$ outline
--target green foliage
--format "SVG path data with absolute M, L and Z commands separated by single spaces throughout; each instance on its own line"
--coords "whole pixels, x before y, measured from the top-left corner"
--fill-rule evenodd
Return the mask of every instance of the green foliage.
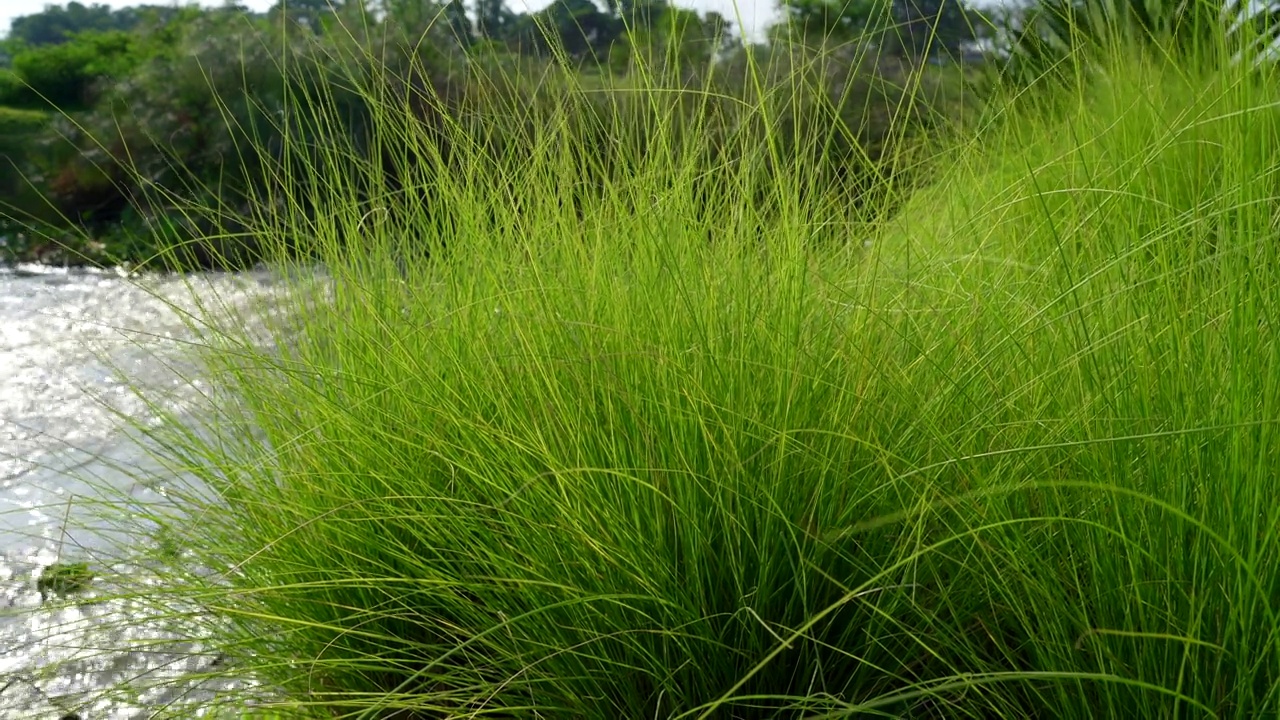
M 1010 77 L 1024 84 L 1033 82 L 1046 75 L 1072 79 L 1079 64 L 1090 65 L 1124 48 L 1147 47 L 1198 58 L 1221 53 L 1224 16 L 1224 5 L 1216 0 L 1191 0 L 1181 3 L 1162 3 L 1143 0 L 1037 0 L 1016 16 L 1003 23 L 1005 31 L 1011 39 Z
M 235 606 L 264 619 L 279 614 L 275 602 L 289 602 L 314 632 L 270 633 L 307 653 L 326 642 L 330 649 L 310 670 L 313 700 L 334 714 L 390 715 L 396 707 L 451 716 L 476 708 L 480 692 L 491 712 L 517 715 L 532 705 L 554 717 L 665 716 L 715 699 L 784 632 L 842 594 L 836 583 L 794 583 L 797 560 L 815 559 L 847 580 L 848 558 L 797 536 L 791 523 L 808 503 L 822 516 L 855 512 L 837 487 L 819 492 L 817 470 L 836 478 L 844 460 L 864 460 L 859 449 L 784 453 L 786 442 L 765 428 L 783 404 L 771 393 L 821 361 L 800 359 L 833 335 L 804 321 L 824 304 L 813 294 L 794 313 L 786 301 L 812 286 L 795 263 L 805 242 L 774 244 L 808 220 L 799 194 L 823 161 L 821 133 L 784 134 L 761 106 L 672 87 L 569 86 L 472 107 L 476 121 L 450 130 L 447 157 L 396 104 L 376 105 L 374 135 L 395 152 L 384 162 L 354 154 L 349 142 L 331 144 L 295 171 L 326 212 L 311 214 L 307 197 L 290 196 L 276 221 L 254 229 L 282 252 L 304 225 L 321 263 L 339 273 L 336 303 L 307 316 L 319 325 L 342 323 L 356 334 L 349 338 L 305 332 L 284 346 L 304 360 L 349 365 L 375 348 L 356 342 L 369 303 L 420 331 L 395 341 L 409 357 L 435 347 L 438 358 L 387 405 L 356 401 L 356 384 L 373 391 L 393 365 L 374 367 L 350 388 L 344 374 L 323 373 L 322 397 L 358 402 L 355 415 L 323 424 L 326 444 L 298 443 L 284 455 L 307 465 L 301 444 L 318 453 L 352 448 L 350 430 L 359 423 L 383 440 L 389 453 L 369 463 L 356 457 L 312 511 L 348 529 L 348 554 L 323 567 L 352 560 L 368 578 L 403 576 L 407 582 L 352 592 L 389 612 L 359 620 L 339 608 L 348 602 L 316 575 L 318 557 L 301 558 L 278 598 L 251 589 Z M 835 672 L 858 664 L 817 642 L 803 642 L 786 667 L 770 668 L 747 688 L 799 692 L 825 664 Z M 257 583 L 270 563 L 304 547 L 328 549 L 323 522 L 303 523 L 297 534 L 241 565 L 244 583 Z M 286 469 L 273 517 L 295 524 L 310 480 Z M 412 304 L 358 293 L 361 277 L 408 294 L 446 285 L 439 302 Z M 245 483 L 213 483 L 236 507 L 256 512 L 267 504 L 249 494 L 257 479 L 235 473 Z M 536 392 L 542 378 L 583 398 L 573 421 Z M 416 494 L 417 521 L 396 510 L 387 516 L 358 498 L 367 490 L 384 499 Z M 273 641 L 236 654 L 238 668 L 272 662 L 287 645 Z M 843 615 L 818 638 L 835 647 L 867 630 Z M 554 348 L 567 341 L 596 363 L 572 360 L 552 377 Z M 287 418 L 261 418 L 270 435 L 246 434 L 274 445 L 294 429 Z M 385 663 L 369 669 L 329 661 L 376 650 Z M 718 407 L 744 420 L 698 435 Z M 715 369 L 751 358 L 762 364 L 735 377 L 716 377 Z M 485 532 L 510 540 L 511 560 L 485 550 Z M 212 560 L 204 551 L 239 553 L 238 545 L 200 542 L 198 565 Z M 396 261 L 426 252 L 434 262 L 409 261 L 407 283 L 397 282 Z M 276 527 L 261 523 L 237 542 L 256 544 Z M 452 540 L 475 531 L 475 553 L 455 552 Z M 607 437 L 564 433 L 568 423 L 607 430 Z M 768 625 L 740 613 L 746 591 Z M 444 453 L 471 467 L 472 476 L 453 476 Z M 579 539 L 607 536 L 595 561 Z M 783 167 L 770 162 L 775 143 L 794 152 Z M 416 444 L 415 459 L 373 467 Z M 552 541 L 575 552 L 553 562 L 547 554 Z M 511 640 L 485 629 L 510 617 Z M 783 509 L 769 504 L 788 484 L 794 491 Z M 281 673 L 265 678 L 292 691 L 299 687 Z M 396 419 L 390 410 L 415 407 L 424 414 Z M 725 658 L 725 663 L 682 663 L 680 657 Z M 553 503 L 562 479 L 578 489 Z M 494 421 L 492 438 L 466 429 Z M 512 503 L 493 517 L 488 509 L 505 495 Z M 222 516 L 212 515 L 203 530 L 223 529 Z M 243 458 L 266 473 L 283 466 Z M 440 494 L 460 480 L 458 502 Z M 387 540 L 375 550 L 364 545 L 373 533 Z M 358 505 L 383 519 L 364 524 Z M 292 418 L 304 425 L 318 418 L 304 410 Z M 452 317 L 432 332 L 427 317 Z M 506 409 L 523 394 L 528 410 Z M 528 282 L 544 269 L 546 285 Z M 769 697 L 766 708 L 793 700 Z M 690 393 L 692 376 L 707 384 Z M 790 376 L 789 361 L 806 363 Z M 733 328 L 761 328 L 746 337 Z M 749 531 L 735 532 L 735 514 Z
M 965 44 L 974 40 L 984 22 L 980 14 L 960 0 L 783 0 L 784 21 L 770 31 L 779 43 L 788 39 L 818 46 L 855 42 L 872 45 L 882 54 L 892 53 L 915 59 L 933 56 L 956 56 Z
M 142 59 L 136 51 L 134 39 L 128 32 L 83 32 L 61 43 L 24 49 L 14 55 L 12 63 L 13 72 L 22 83 L 26 92 L 18 96 L 29 104 L 46 104 L 65 109 L 79 109 L 90 106 L 95 102 L 94 92 L 101 81 L 125 76 L 141 63 Z
M 205 307 L 196 319 L 208 340 L 200 392 L 212 401 L 152 431 L 172 465 L 199 475 L 189 489 L 167 480 L 200 535 L 189 543 L 200 568 L 151 593 L 157 610 L 192 618 L 247 671 L 302 708 L 332 716 L 753 717 L 1270 717 L 1280 711 L 1280 432 L 1279 264 L 1273 251 L 1280 129 L 1275 80 L 1130 50 L 1048 109 L 1031 93 L 994 105 L 976 133 L 949 144 L 922 188 L 880 174 L 881 196 L 909 195 L 900 208 L 852 207 L 825 193 L 828 137 L 814 131 L 822 116 L 783 117 L 827 71 L 794 54 L 792 95 L 747 103 L 663 85 L 559 88 L 473 109 L 472 123 L 449 126 L 447 155 L 392 95 L 370 118 L 387 154 L 360 155 L 348 139 L 287 168 L 314 197 L 286 194 L 282 212 L 255 228 L 282 264 L 277 294 L 248 320 L 240 307 Z M 308 235 L 326 275 L 289 261 L 295 236 Z M 569 112 L 604 94 L 619 104 L 614 114 Z M 597 132 L 614 141 L 613 165 L 603 169 Z
M 273 4 L 267 15 L 277 22 L 283 21 L 315 33 L 323 32 L 345 4 L 340 0 L 282 0 Z
M 21 77 L 9 69 L 0 69 L 0 107 L 9 107 L 21 105 L 25 98 L 27 89 Z
M 1273 3 L 1255 2 L 1244 2 L 1240 0 L 1225 0 L 1221 16 L 1224 24 L 1230 21 L 1226 29 L 1228 47 L 1232 55 L 1232 61 L 1255 65 L 1265 65 L 1274 63 L 1278 57 L 1276 40 L 1280 27 L 1280 7 Z
M 0 151 L 9 152 L 20 148 L 28 142 L 31 136 L 47 125 L 50 119 L 48 114 L 40 111 L 24 110 L 7 107 L 0 107 Z
M 907 57 L 918 58 L 932 56 L 957 57 L 965 44 L 974 41 L 978 36 L 980 26 L 985 22 L 980 14 L 959 0 L 901 0 L 894 4 L 893 11 L 895 26 L 890 35 L 897 43 L 902 53 Z
M 442 154 L 454 152 L 441 130 L 456 122 L 472 127 L 476 104 L 486 98 L 529 116 L 518 123 L 559 121 L 528 109 L 547 101 L 546 87 L 591 83 L 610 90 L 566 111 L 604 118 L 599 125 L 584 124 L 583 151 L 598 156 L 602 168 L 622 167 L 606 127 L 640 128 L 647 103 L 614 101 L 646 73 L 704 86 L 719 97 L 713 104 L 750 103 L 761 88 L 793 107 L 779 114 L 791 145 L 805 132 L 829 139 L 826 161 L 832 186 L 856 195 L 894 139 L 887 136 L 891 118 L 916 117 L 908 125 L 924 128 L 934 110 L 913 102 L 898 106 L 908 79 L 891 70 L 842 59 L 824 64 L 811 87 L 789 88 L 787 74 L 770 71 L 766 87 L 754 87 L 726 18 L 649 2 L 627 2 L 604 12 L 587 0 L 562 0 L 533 15 L 515 15 L 499 3 L 488 6 L 473 28 L 459 5 L 441 6 L 408 0 L 387 5 L 387 17 L 375 18 L 362 2 L 289 4 L 261 16 L 233 8 L 134 12 L 131 32 L 85 32 L 55 44 L 23 47 L 6 86 L 11 102 L 46 108 L 39 94 L 74 114 L 51 125 L 29 145 L 23 206 L 42 208 L 34 234 L 71 244 L 71 255 L 102 256 L 86 248 L 104 246 L 115 259 L 137 262 L 152 257 L 159 241 L 190 240 L 188 261 L 204 266 L 235 257 L 252 263 L 256 250 L 248 236 L 210 241 L 211 226 L 188 211 L 193 207 L 216 207 L 249 220 L 265 210 L 260 205 L 264 188 L 277 187 L 286 137 L 306 138 L 316 146 L 350 140 L 361 155 L 375 151 L 368 124 L 370 99 L 402 98 Z M 819 59 L 801 60 L 780 43 L 766 53 L 787 67 Z M 507 128 L 489 126 L 485 143 L 499 153 Z M 717 143 L 732 131 L 716 125 L 709 142 Z M 686 99 L 681 113 L 693 118 L 699 105 Z M 617 112 L 637 113 L 634 123 L 617 118 Z M 611 88 L 610 72 L 624 79 Z M 861 142 L 874 151 L 862 156 Z
M 882 23 L 886 5 L 880 0 L 783 0 L 782 7 L 786 21 L 777 29 L 816 44 L 848 41 L 871 33 L 876 26 Z
M 103 4 L 86 5 L 72 0 L 64 6 L 49 4 L 40 12 L 13 18 L 7 41 L 18 46 L 36 47 L 54 45 L 68 41 L 78 34 L 86 32 L 101 32 L 124 31 L 131 30 L 137 17 L 133 9 L 126 11 L 114 11 L 110 6 Z
M 518 16 L 509 9 L 504 0 L 478 0 L 475 4 L 475 32 L 479 38 L 490 40 L 501 40 L 511 37 L 513 28 L 518 21 Z
M 555 0 L 544 9 L 533 14 L 521 29 L 519 40 L 525 47 L 531 47 L 544 54 L 564 53 L 568 58 L 578 61 L 589 59 L 600 65 L 607 57 L 608 49 L 618 37 L 623 29 L 622 23 L 614 16 L 604 13 L 590 0 Z
M 450 0 L 444 7 L 443 18 L 456 41 L 462 48 L 469 48 L 475 39 L 475 32 L 462 0 Z
M 51 597 L 81 594 L 88 590 L 95 576 L 88 563 L 83 562 L 73 563 L 54 563 L 44 568 L 36 581 L 36 587 L 44 601 Z
M 21 220 L 27 218 L 42 205 L 40 196 L 28 183 L 28 175 L 32 168 L 32 163 L 38 153 L 41 136 L 51 122 L 51 116 L 43 111 L 23 110 L 0 106 L 0 234 L 10 234 L 21 225 Z M 15 249 L 11 246 L 4 249 L 6 255 Z M 0 261 L 8 261 L 11 257 L 0 256 Z
M 678 8 L 665 8 L 654 21 L 644 24 L 638 24 L 626 33 L 625 38 L 632 53 L 641 52 L 648 56 L 651 62 L 659 58 L 678 65 L 693 68 L 700 68 L 710 59 L 712 49 L 707 29 L 696 12 Z

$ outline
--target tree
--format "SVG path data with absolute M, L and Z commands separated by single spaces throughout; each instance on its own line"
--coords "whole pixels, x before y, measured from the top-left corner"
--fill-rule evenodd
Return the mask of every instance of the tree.
M 173 5 L 139 5 L 113 10 L 108 6 L 99 4 L 87 6 L 77 2 L 72 2 L 65 6 L 49 5 L 41 12 L 14 18 L 8 38 L 2 43 L 8 47 L 8 55 L 26 48 L 38 48 L 69 42 L 80 32 L 131 32 L 146 25 L 164 24 L 182 17 L 190 18 L 192 8 Z M 229 5 L 209 12 L 232 12 L 252 16 L 243 6 Z
M 39 147 L 42 133 L 49 124 L 51 116 L 42 112 L 0 106 L 0 229 L 7 227 L 11 211 L 28 212 L 39 206 L 38 195 L 32 198 L 33 192 L 24 177 L 29 170 L 28 163 L 35 149 Z
M 897 45 L 904 55 L 917 59 L 939 54 L 957 55 L 965 43 L 972 42 L 976 37 L 975 29 L 981 22 L 960 0 L 894 0 L 892 11 L 897 31 Z
M 32 47 L 51 45 L 67 41 L 74 34 L 85 31 L 105 31 L 128 28 L 119 28 L 110 7 L 102 4 L 87 6 L 77 2 L 70 2 L 66 7 L 50 5 L 41 12 L 16 18 L 11 22 L 9 41 Z
M 621 34 L 624 26 L 615 16 L 603 12 L 590 0 L 555 0 L 547 8 L 534 14 L 520 31 L 520 39 L 525 47 L 532 47 L 535 52 L 548 53 L 559 47 L 570 58 L 578 60 L 588 57 L 605 58 L 609 48 Z
M 441 14 L 441 7 L 433 0 L 384 0 L 381 4 L 385 26 L 416 40 L 433 27 L 439 29 L 435 24 Z
M 478 37 L 493 40 L 502 40 L 510 37 L 517 21 L 517 16 L 508 8 L 503 0 L 476 0 L 475 20 L 475 31 Z
M 722 14 L 714 11 L 709 11 L 704 14 L 703 25 L 707 39 L 711 46 L 713 54 L 718 54 L 735 49 L 740 44 L 741 39 L 737 37 L 733 30 L 733 23 Z
M 472 25 L 462 0 L 449 0 L 444 9 L 444 18 L 453 37 L 462 48 L 467 49 L 473 44 L 475 37 Z
M 28 104 L 39 107 L 47 103 L 65 109 L 81 109 L 93 103 L 92 91 L 102 78 L 121 77 L 132 71 L 142 60 L 136 51 L 135 40 L 131 34 L 118 31 L 104 32 L 81 32 L 65 42 L 28 48 L 17 53 L 12 60 L 13 71 L 23 84 Z
M 661 58 L 687 65 L 701 64 L 710 57 L 711 53 L 706 29 L 701 18 L 694 11 L 675 7 L 650 5 L 652 12 L 636 19 L 626 32 L 626 40 L 631 53 L 640 52 L 646 54 L 651 62 Z
M 323 32 L 324 27 L 335 15 L 342 4 L 340 0 L 278 0 L 267 13 L 274 20 L 287 20 L 318 34 Z
M 957 53 L 964 44 L 977 38 L 975 28 L 982 24 L 982 19 L 961 0 L 781 0 L 785 18 L 782 24 L 771 31 L 776 41 L 784 40 L 779 34 L 814 44 L 847 42 L 857 40 L 872 42 L 884 49 L 917 59 L 940 53 Z
M 810 43 L 845 42 L 866 35 L 873 25 L 881 25 L 886 14 L 886 8 L 882 0 L 781 0 L 782 22 L 773 28 L 771 34 L 779 41 L 778 35 L 789 36 Z

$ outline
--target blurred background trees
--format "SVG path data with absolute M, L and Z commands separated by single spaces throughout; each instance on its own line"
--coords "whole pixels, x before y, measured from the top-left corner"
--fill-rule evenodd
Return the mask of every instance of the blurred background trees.
M 1085 23 L 1102 0 L 1039 0 L 993 17 L 959 0 L 780 0 L 779 19 L 762 37 L 744 38 L 728 17 L 651 0 L 559 0 L 533 13 L 516 12 L 502 0 L 287 0 L 260 14 L 231 3 L 214 9 L 150 5 L 119 9 L 73 2 L 17 19 L 0 47 L 0 229 L 8 259 L 37 257 L 107 261 L 147 256 L 159 230 L 183 224 L 162 219 L 184 201 L 249 214 L 280 153 L 285 133 L 342 132 L 353 138 L 366 131 L 370 87 L 416 93 L 424 129 L 477 97 L 504 93 L 510 106 L 536 115 L 535 97 L 546 99 L 552 76 L 596 89 L 625 89 L 637 73 L 664 73 L 665 81 L 761 103 L 753 93 L 792 98 L 778 117 L 801 143 L 805 133 L 830 135 L 822 152 L 848 203 L 864 202 L 861 178 L 881 172 L 875 165 L 898 144 L 955 118 L 955 109 L 974 98 L 972 81 L 1042 66 L 1071 53 L 1083 35 L 1063 36 L 1064 22 L 1102 30 L 1127 23 L 1146 32 L 1198 36 L 1189 27 L 1208 22 L 1183 4 L 1161 15 L 1145 3 L 1107 4 L 1110 20 Z M 299 103 L 326 103 L 343 126 L 319 128 Z M 616 94 L 604 93 L 595 113 L 630 112 Z M 766 88 L 752 85 L 750 63 L 765 69 Z M 614 143 L 583 137 L 606 155 Z

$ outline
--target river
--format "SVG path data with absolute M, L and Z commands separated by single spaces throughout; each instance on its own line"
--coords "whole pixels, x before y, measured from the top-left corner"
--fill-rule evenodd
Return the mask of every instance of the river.
M 205 671 L 211 659 L 195 640 L 174 637 L 173 631 L 135 618 L 139 606 L 116 600 L 56 608 L 43 603 L 32 575 L 56 561 L 87 561 L 106 576 L 144 571 L 121 564 L 118 539 L 105 530 L 89 530 L 95 519 L 80 502 L 104 486 L 144 503 L 162 500 L 154 484 L 139 482 L 130 468 L 156 468 L 103 402 L 148 423 L 148 408 L 116 377 L 113 367 L 126 370 L 131 382 L 170 397 L 173 404 L 198 395 L 199 383 L 179 369 L 197 337 L 170 303 L 190 308 L 192 293 L 230 305 L 249 303 L 272 284 L 264 274 L 209 274 L 183 279 L 165 275 L 133 280 L 115 272 L 21 267 L 0 270 L 0 689 L 0 720 L 76 717 L 86 720 L 141 718 L 182 694 L 194 702 L 226 688 L 193 681 L 126 697 L 109 697 L 101 691 L 138 675 L 186 677 Z

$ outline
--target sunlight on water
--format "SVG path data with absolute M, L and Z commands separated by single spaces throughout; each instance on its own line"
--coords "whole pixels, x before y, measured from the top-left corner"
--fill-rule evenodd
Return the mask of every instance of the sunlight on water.
M 91 563 L 96 592 L 109 593 L 111 578 L 129 574 L 131 588 L 148 579 L 147 571 L 120 560 L 119 547 L 127 546 L 78 508 L 77 499 L 91 498 L 103 487 L 143 503 L 163 502 L 162 492 L 136 480 L 138 468 L 159 469 L 122 430 L 120 421 L 100 400 L 140 421 L 149 422 L 148 409 L 116 376 L 112 367 L 125 371 L 131 381 L 168 398 L 172 410 L 199 396 L 200 383 L 182 379 L 191 368 L 189 343 L 200 339 L 169 303 L 190 308 L 191 293 L 218 307 L 243 308 L 272 288 L 265 274 L 208 274 L 185 280 L 169 277 L 128 279 L 111 272 L 17 268 L 0 272 L 0 719 L 40 720 L 76 713 L 85 720 L 149 717 L 150 711 L 173 702 L 201 703 L 223 688 L 199 681 L 215 660 L 183 629 L 147 621 L 142 603 L 116 599 L 97 603 L 94 590 L 68 599 L 42 599 L 36 583 L 41 572 L 56 561 Z M 149 678 L 124 692 L 103 692 L 137 677 Z

